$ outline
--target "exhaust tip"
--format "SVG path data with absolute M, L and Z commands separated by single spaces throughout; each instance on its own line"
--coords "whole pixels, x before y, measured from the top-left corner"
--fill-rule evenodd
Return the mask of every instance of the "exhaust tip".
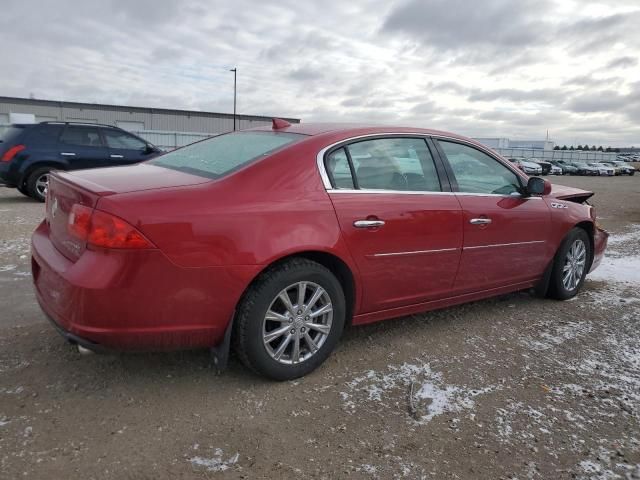
M 78 352 L 82 355 L 92 355 L 94 352 L 91 350 L 80 345 L 77 345 Z

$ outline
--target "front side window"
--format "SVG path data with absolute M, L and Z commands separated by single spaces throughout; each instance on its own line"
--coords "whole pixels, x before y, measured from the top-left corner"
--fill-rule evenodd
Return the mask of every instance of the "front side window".
M 267 156 L 277 150 L 304 138 L 304 135 L 282 132 L 256 132 L 236 132 L 217 136 L 213 138 L 192 144 L 165 154 L 150 161 L 149 163 L 168 168 L 211 178 L 219 178 L 237 169 L 250 162 Z
M 141 150 L 146 148 L 146 143 L 139 139 L 133 136 L 121 131 L 109 129 L 105 129 L 103 132 L 107 146 L 116 149 L 122 149 Z
M 381 138 L 356 142 L 334 153 L 343 152 L 339 155 L 340 161 L 334 162 L 336 169 L 332 172 L 329 166 L 332 179 L 336 188 L 348 188 L 349 182 L 356 185 L 358 189 L 375 190 L 416 191 L 442 191 L 433 159 L 424 139 L 416 138 Z M 355 175 L 355 183 L 351 179 L 352 170 Z M 352 169 L 348 168 L 348 159 L 350 158 Z M 344 153 L 346 148 L 350 157 Z
M 515 173 L 495 159 L 488 155 L 472 147 L 457 143 L 439 140 L 441 146 L 453 171 L 460 192 L 487 194 L 509 195 L 520 191 L 521 185 L 519 178 Z
M 71 145 L 93 147 L 101 147 L 103 146 L 98 129 L 88 127 L 68 126 L 64 131 L 60 139 L 63 144 Z

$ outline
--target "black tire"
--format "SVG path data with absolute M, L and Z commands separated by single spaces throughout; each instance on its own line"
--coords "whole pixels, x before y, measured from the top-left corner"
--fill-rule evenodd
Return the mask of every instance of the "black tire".
M 279 381 L 294 379 L 306 375 L 315 369 L 327 359 L 337 344 L 344 328 L 346 311 L 344 294 L 341 284 L 329 270 L 320 264 L 304 258 L 295 258 L 277 265 L 264 272 L 249 288 L 243 297 L 238 307 L 235 320 L 233 339 L 236 353 L 246 366 L 257 373 Z M 319 349 L 308 358 L 298 363 L 292 364 L 281 363 L 269 353 L 263 341 L 263 331 L 266 314 L 281 291 L 299 282 L 312 282 L 320 286 L 328 294 L 333 311 L 330 330 Z M 307 347 L 307 354 L 311 351 Z
M 26 190 L 28 195 L 37 200 L 41 202 L 45 202 L 45 196 L 38 187 L 38 179 L 44 175 L 46 175 L 53 169 L 50 167 L 42 167 L 36 169 L 30 173 L 26 181 Z
M 15 188 L 22 194 L 26 196 L 30 197 L 30 195 L 25 186 L 19 186 Z
M 586 231 L 576 227 L 570 231 L 563 241 L 554 258 L 548 293 L 549 297 L 561 300 L 566 300 L 575 296 L 579 291 L 583 283 L 591 263 L 592 256 L 590 239 Z M 577 241 L 581 241 L 585 250 L 584 266 L 577 282 L 574 288 L 568 288 L 563 281 L 565 265 L 571 261 L 568 258 L 569 252 L 572 247 Z

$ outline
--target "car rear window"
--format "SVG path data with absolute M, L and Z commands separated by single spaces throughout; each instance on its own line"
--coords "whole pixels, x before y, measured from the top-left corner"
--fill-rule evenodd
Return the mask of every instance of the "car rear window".
M 148 162 L 156 165 L 185 172 L 216 179 L 228 174 L 250 162 L 264 157 L 285 146 L 300 140 L 305 137 L 303 135 L 281 132 L 233 132 L 192 144 L 161 156 Z

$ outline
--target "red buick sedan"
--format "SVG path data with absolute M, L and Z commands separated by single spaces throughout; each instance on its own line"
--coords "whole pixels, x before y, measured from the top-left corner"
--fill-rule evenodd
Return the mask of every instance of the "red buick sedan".
M 216 359 L 225 364 L 231 343 L 246 366 L 275 379 L 291 379 L 311 372 L 330 355 L 347 324 L 358 325 L 531 288 L 556 300 L 573 297 L 603 256 L 608 234 L 597 226 L 594 208 L 585 202 L 593 193 L 554 185 L 540 178 L 529 177 L 491 150 L 467 138 L 445 132 L 420 129 L 330 125 L 292 125 L 276 119 L 272 127 L 229 133 L 197 143 L 134 166 L 51 174 L 45 218 L 32 237 L 32 270 L 38 302 L 56 327 L 69 341 L 89 350 L 157 350 L 211 347 Z

